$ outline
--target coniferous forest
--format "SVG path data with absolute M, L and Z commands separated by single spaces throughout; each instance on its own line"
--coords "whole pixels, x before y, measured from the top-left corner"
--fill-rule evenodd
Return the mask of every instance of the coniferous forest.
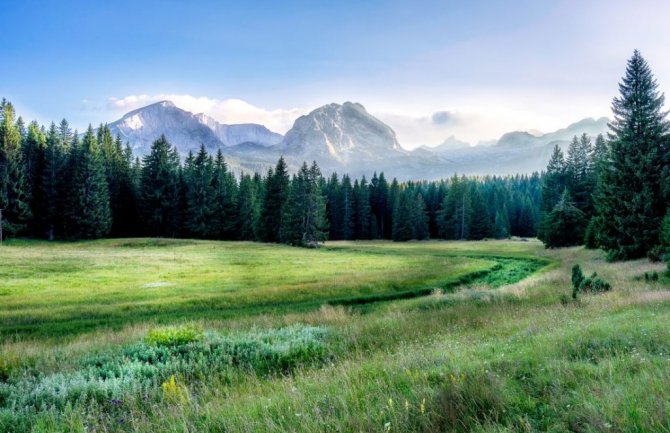
M 608 138 L 600 135 L 593 141 L 586 134 L 574 138 L 566 154 L 556 145 L 545 172 L 528 175 L 471 177 L 456 176 L 439 181 L 400 182 L 375 172 L 371 178 L 351 179 L 348 175 L 324 177 L 315 161 L 291 175 L 283 158 L 266 173 L 233 175 L 220 151 L 213 156 L 203 147 L 182 161 L 176 149 L 161 135 L 153 144 L 149 154 L 140 159 L 120 137 L 113 137 L 106 124 L 81 134 L 71 129 L 66 120 L 46 127 L 17 118 L 11 103 L 3 99 L 0 112 L 0 207 L 3 211 L 4 236 L 70 240 L 109 237 L 149 236 L 274 242 L 313 247 L 326 240 L 385 239 L 400 241 L 427 239 L 479 240 L 487 238 L 538 237 L 549 247 L 580 245 L 606 249 L 611 259 L 626 259 L 644 256 L 661 257 L 668 247 L 669 234 L 661 229 L 670 226 L 667 203 L 670 199 L 670 176 L 669 127 L 663 107 L 664 99 L 649 67 L 637 50 L 629 61 L 618 96 L 613 103 L 614 118 Z
M 235 176 L 228 168 L 221 152 L 213 156 L 204 148 L 181 161 L 176 149 L 162 136 L 153 143 L 150 154 L 141 159 L 134 156 L 130 147 L 104 125 L 95 130 L 91 127 L 83 134 L 72 131 L 66 120 L 45 128 L 33 122 L 25 126 L 21 118 L 16 118 L 11 102 L 3 101 L 2 106 L 2 194 L 0 202 L 4 217 L 5 236 L 71 240 L 110 237 L 150 236 L 274 242 L 308 246 L 327 240 L 390 239 L 401 241 L 433 238 L 475 240 L 487 238 L 535 237 L 541 210 L 542 178 L 540 174 L 481 178 L 458 176 L 435 182 L 400 182 L 375 173 L 371 178 L 351 179 L 348 175 L 323 177 L 316 162 L 305 164 L 292 176 L 282 158 L 265 174 Z

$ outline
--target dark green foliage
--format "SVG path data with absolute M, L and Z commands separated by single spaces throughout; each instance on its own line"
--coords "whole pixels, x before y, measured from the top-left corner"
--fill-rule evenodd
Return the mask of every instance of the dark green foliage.
M 150 154 L 144 157 L 141 173 L 140 204 L 142 218 L 146 225 L 146 232 L 154 236 L 174 236 L 178 235 L 180 198 L 179 189 L 179 158 L 176 151 L 167 141 L 166 137 L 162 136 L 152 144 Z
M 288 198 L 284 206 L 281 222 L 280 237 L 281 242 L 298 246 L 318 247 L 320 243 L 327 239 L 327 223 L 325 219 L 325 201 L 321 192 L 321 187 L 319 181 L 321 174 L 315 161 L 310 169 L 305 162 L 298 173 L 291 181 Z
M 93 239 L 106 236 L 111 229 L 112 221 L 109 192 L 103 156 L 100 150 L 92 128 L 90 124 L 81 142 L 77 144 L 71 150 L 67 167 L 70 177 L 70 181 L 68 185 L 64 218 L 67 237 L 77 239 Z
M 27 127 L 18 119 L 15 123 L 12 105 L 4 101 L 2 106 L 3 120 L 1 126 L 3 149 L 0 160 L 0 205 L 4 206 L 5 235 L 22 234 L 50 239 L 148 236 L 183 236 L 212 239 L 234 239 L 276 242 L 283 240 L 292 244 L 316 244 L 315 239 L 425 239 L 439 237 L 451 239 L 483 239 L 487 237 L 534 236 L 540 213 L 542 179 L 541 175 L 473 178 L 460 177 L 434 182 L 388 182 L 383 173 L 373 175 L 371 181 L 333 174 L 327 181 L 311 169 L 309 182 L 296 178 L 296 193 L 290 206 L 286 204 L 290 194 L 289 169 L 282 157 L 267 176 L 240 174 L 237 178 L 228 167 L 221 151 L 213 158 L 202 146 L 197 155 L 191 155 L 181 164 L 176 149 L 161 137 L 153 143 L 150 153 L 141 160 L 134 157 L 129 144 L 123 145 L 120 137 L 113 137 L 107 124 L 81 136 L 72 133 L 66 120 L 46 131 L 33 121 Z M 300 213 L 306 208 L 318 209 L 316 219 L 307 218 L 312 229 L 303 232 Z M 307 242 L 298 241 L 298 232 L 306 233 Z
M 280 229 L 282 225 L 282 212 L 285 203 L 288 198 L 290 180 L 285 161 L 282 156 L 278 162 L 274 171 L 270 170 L 267 175 L 265 182 L 265 193 L 263 198 L 258 231 L 260 239 L 265 242 L 278 242 L 280 239 Z
M 21 149 L 22 136 L 19 125 L 14 124 L 14 110 L 12 104 L 3 99 L 0 105 L 0 209 L 3 209 L 3 236 L 14 236 L 24 234 L 32 217 L 30 206 L 30 192 Z
M 582 270 L 580 265 L 579 264 L 575 264 L 572 268 L 572 273 L 571 280 L 574 287 L 579 287 L 584 279 L 585 278 Z
M 238 217 L 238 203 L 238 190 L 237 183 L 232 173 L 229 171 L 220 148 L 215 158 L 213 168 L 212 184 L 211 182 L 213 200 L 212 217 L 209 223 L 212 225 L 211 234 L 214 238 L 221 239 L 237 239 L 239 233 L 236 233 Z M 249 222 L 255 224 L 255 219 Z
M 615 118 L 611 124 L 610 147 L 610 163 L 602 173 L 596 194 L 596 208 L 603 221 L 599 236 L 601 246 L 608 252 L 609 259 L 618 260 L 642 257 L 659 241 L 660 221 L 666 213 L 667 203 L 663 196 L 662 180 L 668 152 L 666 136 L 669 128 L 663 108 L 664 99 L 648 65 L 637 50 L 628 62 L 626 72 L 619 87 L 621 95 L 614 99 L 612 108 Z
M 595 249 L 599 247 L 599 241 L 598 236 L 600 229 L 600 217 L 595 216 L 590 219 L 585 231 L 584 238 L 584 246 L 588 249 Z
M 510 227 L 506 209 L 506 207 L 501 211 L 497 211 L 495 218 L 493 234 L 496 239 L 504 239 L 509 238 L 510 234 Z
M 194 237 L 205 238 L 210 236 L 213 232 L 212 219 L 215 213 L 215 207 L 213 181 L 213 161 L 206 151 L 202 144 L 196 158 L 191 154 L 186 160 L 183 173 L 186 200 L 185 205 L 184 227 L 189 235 Z
M 546 248 L 554 248 L 578 245 L 582 244 L 586 221 L 583 212 L 574 206 L 566 189 L 561 199 L 550 213 L 546 215 L 543 224 L 544 237 L 543 241 Z
M 670 253 L 670 209 L 669 209 L 662 221 L 659 238 L 659 245 L 664 253 Z
M 591 276 L 582 280 L 580 284 L 579 289 L 583 292 L 599 293 L 609 291 L 611 290 L 611 285 L 606 281 L 602 279 L 594 272 Z
M 260 211 L 259 201 L 261 180 L 259 174 L 253 178 L 247 174 L 240 177 L 237 214 L 238 218 L 238 239 L 250 241 L 258 239 L 256 229 Z
M 657 282 L 659 279 L 659 275 L 657 271 L 650 272 L 652 273 L 645 272 L 644 277 L 645 281 L 648 282 Z

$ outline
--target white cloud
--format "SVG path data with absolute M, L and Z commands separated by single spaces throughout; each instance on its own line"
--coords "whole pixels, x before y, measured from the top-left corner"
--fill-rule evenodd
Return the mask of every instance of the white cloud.
M 204 113 L 222 123 L 228 124 L 249 123 L 256 123 L 264 125 L 272 130 L 283 134 L 290 129 L 297 117 L 306 113 L 303 108 L 277 109 L 267 109 L 253 105 L 241 99 L 220 99 L 205 97 L 198 97 L 186 94 L 164 94 L 150 95 L 144 94 L 142 95 L 131 95 L 121 98 L 112 97 L 107 100 L 106 108 L 111 111 L 122 114 L 158 101 L 167 100 L 171 101 L 178 107 L 193 113 Z

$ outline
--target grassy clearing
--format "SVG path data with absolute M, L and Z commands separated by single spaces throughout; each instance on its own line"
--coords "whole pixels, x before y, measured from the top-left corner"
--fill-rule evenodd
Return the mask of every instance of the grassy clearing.
M 316 289 L 322 297 L 255 312 L 245 306 L 232 315 L 178 315 L 174 322 L 189 322 L 167 327 L 129 319 L 120 331 L 110 331 L 106 322 L 96 322 L 97 330 L 87 334 L 79 327 L 65 340 L 55 340 L 48 326 L 4 341 L 0 366 L 0 431 L 244 432 L 401 431 L 670 431 L 670 330 L 670 293 L 666 280 L 645 281 L 644 272 L 663 272 L 665 266 L 642 261 L 614 264 L 605 262 L 600 252 L 574 248 L 547 252 L 537 242 L 494 242 L 460 243 L 430 242 L 402 244 L 376 243 L 337 243 L 316 255 L 327 263 L 339 260 L 365 260 L 374 277 L 359 269 L 364 285 L 383 275 L 383 264 L 410 264 L 412 287 L 391 278 L 375 285 L 375 296 L 433 288 L 429 296 L 350 306 L 329 304 L 350 289 L 350 300 L 362 296 L 350 273 L 338 287 Z M 596 272 L 612 284 L 612 292 L 581 295 L 577 302 L 560 303 L 561 295 L 571 294 L 570 267 L 579 262 L 587 273 Z M 136 250 L 177 249 L 185 262 L 208 256 L 199 249 L 217 247 L 217 243 L 156 246 L 147 241 L 149 245 L 128 247 L 97 243 L 85 247 L 103 254 L 128 254 L 123 248 Z M 433 267 L 464 269 L 456 257 L 483 265 L 440 277 Z M 309 268 L 304 273 L 275 277 L 290 291 L 288 280 L 308 281 Z M 30 250 L 65 250 L 75 245 L 32 245 Z M 283 248 L 270 256 L 283 257 L 313 253 Z M 267 246 L 245 245 L 249 257 L 257 256 Z M 457 280 L 461 285 L 458 290 L 445 290 Z

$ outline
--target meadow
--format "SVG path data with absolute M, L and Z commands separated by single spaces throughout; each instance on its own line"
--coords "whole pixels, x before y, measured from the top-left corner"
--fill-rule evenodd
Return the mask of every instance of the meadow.
M 294 432 L 575 431 L 670 431 L 670 289 L 664 266 L 643 260 L 608 264 L 602 252 L 575 248 L 546 251 L 538 241 L 426 242 L 330 242 L 318 251 L 255 243 L 150 239 L 127 239 L 71 243 L 12 241 L 0 247 L 0 432 Z M 570 268 L 578 262 L 587 274 L 595 271 L 613 285 L 611 291 L 601 294 L 582 293 L 571 299 Z M 655 272 L 662 276 L 657 282 L 643 276 Z

